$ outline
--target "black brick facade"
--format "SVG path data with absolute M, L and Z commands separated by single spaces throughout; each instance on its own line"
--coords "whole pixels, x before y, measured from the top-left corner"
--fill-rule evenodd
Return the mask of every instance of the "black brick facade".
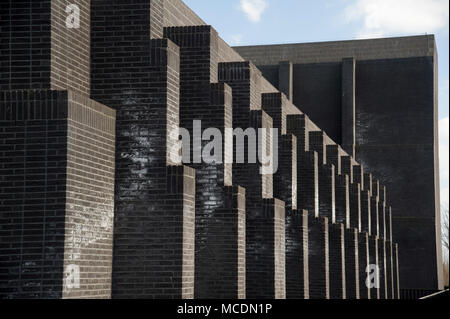
M 0 298 L 14 298 L 281 299 L 355 299 L 372 297 L 366 286 L 366 266 L 376 262 L 382 270 L 380 298 L 400 298 L 399 249 L 396 240 L 394 195 L 387 196 L 385 182 L 391 190 L 397 180 L 385 180 L 385 175 L 365 172 L 362 163 L 371 169 L 371 161 L 357 162 L 354 154 L 362 154 L 362 147 L 355 147 L 362 119 L 356 108 L 358 98 L 362 101 L 366 98 L 356 94 L 358 60 L 353 58 L 320 66 L 284 62 L 270 74 L 268 67 L 259 69 L 228 46 L 215 31 L 179 0 L 110 0 L 10 1 L 1 9 L 0 108 Z M 215 128 L 224 136 L 227 129 L 266 129 L 265 134 L 257 135 L 256 146 L 277 151 L 278 165 L 273 173 L 263 172 L 261 163 L 238 162 L 238 139 L 234 138 L 233 149 L 224 138 L 220 143 L 224 151 L 218 159 L 208 163 L 198 157 L 211 141 L 195 141 L 194 121 L 201 121 L 202 129 Z M 76 4 L 80 9 L 80 28 L 66 28 L 67 4 Z M 302 93 L 295 89 L 304 78 L 315 77 Z M 322 109 L 309 107 L 314 104 L 343 106 L 324 113 Z M 264 76 L 275 73 L 280 93 Z M 305 102 L 301 112 L 293 103 L 300 99 Z M 230 154 L 234 164 L 224 162 Z M 275 145 L 274 131 L 279 139 Z

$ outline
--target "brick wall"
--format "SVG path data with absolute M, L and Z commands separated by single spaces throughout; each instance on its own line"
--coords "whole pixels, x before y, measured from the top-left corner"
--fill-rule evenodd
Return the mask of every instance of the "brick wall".
M 1 205 L 5 212 L 1 223 L 2 251 L 9 262 L 4 264 L 1 280 L 1 293 L 3 298 L 111 298 L 111 277 L 113 214 L 115 115 L 114 111 L 83 96 L 65 91 L 36 90 L 32 91 L 1 91 L 0 118 L 2 122 L 2 196 Z

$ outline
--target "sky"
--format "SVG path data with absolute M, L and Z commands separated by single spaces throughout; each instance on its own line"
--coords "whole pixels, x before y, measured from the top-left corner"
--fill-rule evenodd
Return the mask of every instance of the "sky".
M 441 187 L 441 203 L 448 208 L 449 196 L 449 4 L 447 0 L 304 0 L 184 0 L 206 23 L 212 25 L 231 46 L 328 41 L 430 34 L 435 34 L 437 43 L 439 60 L 439 120 Z

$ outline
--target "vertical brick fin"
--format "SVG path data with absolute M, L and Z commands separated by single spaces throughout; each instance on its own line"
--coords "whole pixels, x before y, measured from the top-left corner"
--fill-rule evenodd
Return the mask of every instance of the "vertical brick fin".
M 286 260 L 285 256 L 286 252 L 285 221 L 286 221 L 285 204 L 284 202 L 277 199 L 273 199 L 274 213 L 274 264 L 275 262 L 274 270 L 275 290 L 274 299 L 286 299 Z
M 274 199 L 269 200 L 263 200 L 262 210 L 259 215 L 254 214 L 250 217 L 251 221 L 247 223 L 247 278 L 246 290 L 247 298 L 252 299 L 285 299 L 285 217 L 284 202 Z M 249 221 L 249 216 L 246 220 Z
M 0 141 L 11 140 L 15 143 L 6 143 L 2 149 L 3 157 L 0 166 L 0 172 L 7 183 L 0 184 L 1 225 L 8 226 L 0 228 L 0 257 L 3 261 L 0 267 L 0 285 L 7 288 L 0 291 L 0 298 L 110 298 L 111 292 L 112 220 L 113 222 L 115 111 L 77 94 L 65 91 L 34 90 L 30 91 L 0 91 Z
M 330 299 L 346 299 L 346 293 L 345 250 L 345 229 L 343 224 L 331 224 L 329 227 L 329 259 L 330 295 Z
M 325 138 L 324 140 L 325 133 L 321 131 L 316 131 L 314 132 L 310 132 L 309 135 L 309 141 L 310 151 L 314 151 L 317 152 L 319 160 L 319 164 L 322 165 L 327 163 Z
M 309 299 L 309 286 L 308 241 L 308 212 L 304 211 L 286 210 L 286 299 Z
M 245 200 L 246 193 L 245 189 L 241 187 L 234 187 L 234 199 L 233 203 L 238 215 L 237 236 L 238 237 L 237 241 L 238 243 L 237 248 L 238 252 L 237 275 L 237 299 L 246 299 L 246 198 Z
M 387 190 L 386 186 L 380 185 L 380 201 L 383 202 L 387 203 Z
M 393 243 L 388 241 L 386 243 L 386 282 L 387 286 L 386 288 L 387 292 L 386 299 L 394 299 L 394 274 L 393 253 Z
M 375 197 L 379 198 L 380 196 L 380 182 L 378 180 L 374 179 L 372 179 L 372 196 Z
M 385 202 L 380 202 L 379 205 L 379 238 L 385 239 L 386 237 L 386 207 Z
M 171 180 L 176 177 L 176 183 L 182 184 L 183 186 L 181 194 L 182 196 L 182 218 L 181 222 L 182 232 L 182 238 L 177 238 L 182 241 L 181 249 L 182 266 L 181 273 L 181 298 L 186 299 L 194 299 L 195 257 L 195 195 L 196 183 L 195 178 L 196 174 L 194 169 L 184 166 L 168 167 L 168 179 Z M 166 234 L 165 240 L 169 243 L 169 236 L 174 239 L 179 236 L 178 229 L 173 229 Z M 173 193 L 168 192 L 172 195 L 176 195 L 180 194 L 179 192 Z M 176 257 L 173 264 L 173 267 L 177 265 Z M 167 271 L 171 267 L 164 267 Z M 179 246 L 180 242 L 174 245 Z M 163 247 L 166 249 L 171 249 L 168 247 Z M 173 279 L 176 279 L 176 274 Z
M 353 177 L 352 158 L 349 156 L 342 156 L 341 159 L 341 173 L 349 176 L 349 183 L 353 183 L 354 181 Z
M 334 165 L 335 169 L 335 174 L 337 175 L 342 173 L 341 164 L 341 158 L 340 153 L 341 155 L 341 150 L 339 145 L 327 145 L 326 148 L 326 163 Z
M 272 118 L 263 111 L 250 111 L 250 127 L 259 129 L 260 128 L 264 130 L 257 136 L 257 145 L 258 149 L 262 151 L 265 147 L 266 152 L 269 152 L 269 150 L 273 150 L 273 141 L 271 133 L 273 126 Z M 267 199 L 273 198 L 273 174 L 269 172 L 261 172 L 262 166 L 262 164 L 258 164 L 256 165 L 261 167 L 261 169 L 258 169 L 258 174 L 262 177 L 261 190 L 261 194 L 262 198 Z M 275 152 L 271 152 L 272 158 L 274 154 Z M 273 158 L 271 160 L 273 163 Z
M 153 39 L 163 38 L 164 13 L 164 4 L 165 0 L 151 0 L 150 3 L 150 38 Z M 148 0 L 147 3 L 149 2 Z
M 385 300 L 383 299 L 387 299 L 388 292 L 387 291 L 387 270 L 386 241 L 383 239 L 379 239 L 378 242 L 378 252 L 380 275 L 380 299 Z
M 90 94 L 90 0 L 30 1 L 18 0 L 2 2 L 1 18 L 2 26 L 0 35 L 2 39 L 2 59 L 0 66 L 0 90 L 8 90 L 54 89 L 59 90 L 74 90 L 85 95 Z M 66 11 L 67 5 L 77 5 L 80 10 L 79 14 L 80 22 L 79 28 L 68 28 L 66 22 L 68 15 Z
M 335 223 L 336 218 L 335 215 L 335 169 L 333 165 L 325 165 L 319 168 L 319 215 L 323 217 L 327 217 L 330 223 Z
M 365 188 L 364 190 L 369 192 L 369 196 L 373 196 L 373 178 L 371 173 L 364 173 L 364 184 Z
M 360 274 L 359 257 L 358 246 L 359 248 L 358 230 L 353 228 L 345 229 L 345 262 L 346 298 L 352 300 L 360 298 L 360 285 L 359 278 Z
M 66 280 L 63 287 L 63 298 L 111 298 L 111 284 L 113 245 L 114 204 L 115 150 L 115 131 L 116 111 L 93 101 L 83 95 L 68 91 L 68 128 L 67 151 L 67 184 L 66 195 L 64 268 L 66 272 L 74 266 L 79 267 L 80 271 L 80 284 L 79 288 L 73 286 Z
M 232 129 L 233 121 L 232 92 L 232 90 L 226 83 L 211 83 L 210 98 L 210 102 L 211 106 L 206 110 L 201 111 L 204 117 L 202 121 L 204 127 L 211 127 L 220 129 L 222 133 L 223 157 L 224 175 L 223 180 L 224 186 L 232 186 L 232 164 L 227 162 L 227 159 L 232 159 L 233 153 L 232 146 L 227 143 L 226 136 L 226 129 Z M 224 116 L 223 121 L 217 122 L 216 117 L 220 117 L 223 112 Z M 222 182 L 220 176 L 218 176 L 219 180 L 218 182 Z
M 361 198 L 360 184 L 356 184 L 352 183 L 351 185 L 350 183 L 350 227 L 358 229 L 361 232 Z
M 210 83 L 217 82 L 218 76 L 218 33 L 210 26 L 185 26 L 181 27 L 168 27 L 164 28 L 164 38 L 168 38 L 180 47 L 180 58 L 181 62 L 180 77 L 180 90 L 181 94 L 180 105 L 180 112 L 184 114 L 184 108 L 189 107 L 195 108 L 207 105 L 210 101 L 205 98 L 208 93 Z M 186 124 L 182 123 L 183 128 Z
M 224 187 L 223 196 L 224 203 L 222 207 L 216 208 L 208 218 L 196 211 L 196 228 L 195 233 L 196 237 L 195 288 L 195 298 L 204 299 L 245 299 L 246 295 L 245 288 L 246 273 L 245 272 L 246 263 L 245 248 L 246 239 L 245 220 L 245 189 L 238 187 Z M 198 239 L 199 235 L 203 236 L 203 240 Z
M 342 100 L 341 123 L 341 143 L 344 149 L 351 157 L 355 157 L 356 131 L 356 60 L 353 58 L 345 58 L 342 62 Z
M 372 196 L 370 200 L 370 208 L 371 228 L 371 235 L 374 236 L 380 237 L 379 215 L 379 198 L 376 196 Z
M 287 115 L 286 123 L 287 129 L 287 134 L 291 134 L 296 136 L 297 138 L 298 151 L 301 153 L 309 151 L 309 133 L 306 127 L 306 115 L 302 114 L 303 115 Z
M 0 185 L 0 257 L 2 261 L 0 265 L 0 299 L 63 298 L 65 222 L 67 194 L 68 103 L 67 92 L 44 91 L 0 91 L 0 131 L 1 151 L 0 171 L 2 178 Z M 46 117 L 41 116 L 41 110 L 57 110 Z M 30 273 L 37 274 L 29 277 Z
M 361 191 L 365 190 L 364 177 L 364 170 L 363 166 L 359 165 L 353 165 L 352 170 L 353 168 L 353 182 L 355 183 L 359 183 L 361 187 Z
M 279 142 L 280 144 L 278 153 L 279 163 L 279 167 L 273 178 L 273 196 L 281 200 L 285 201 L 287 210 L 297 210 L 297 191 L 298 193 L 297 184 L 297 152 L 296 137 L 291 135 L 285 135 L 280 138 Z
M 233 104 L 234 110 L 233 127 L 240 127 L 244 128 L 247 124 L 248 112 L 251 110 L 261 110 L 261 88 L 260 84 L 262 76 L 261 72 L 250 62 L 246 61 L 247 62 L 235 62 L 219 63 L 219 82 L 225 82 L 233 88 Z
M 91 9 L 91 0 L 61 0 L 59 1 L 51 1 L 51 59 L 50 63 L 51 67 L 51 88 L 59 90 L 73 90 L 89 96 L 90 92 L 90 67 L 91 59 L 90 55 Z M 79 28 L 68 28 L 66 22 L 68 15 L 66 9 L 68 5 L 77 5 L 80 10 L 79 14 L 80 24 Z
M 279 85 L 278 89 L 286 96 L 288 100 L 292 102 L 293 100 L 293 76 L 294 72 L 293 67 L 293 63 L 292 63 L 288 61 L 283 61 L 279 63 L 278 74 L 278 81 Z
M 286 105 L 286 98 L 284 94 L 280 93 L 263 93 L 262 96 L 262 108 L 273 120 L 273 126 L 279 130 L 279 136 L 287 134 L 286 121 L 287 112 Z
M 298 209 L 307 210 L 310 216 L 319 217 L 319 174 L 318 157 L 316 152 L 304 152 L 303 154 L 299 154 L 298 171 Z
M 346 229 L 350 228 L 350 188 L 349 179 L 348 175 L 337 175 L 336 180 L 335 209 L 336 223 L 342 223 Z
M 386 232 L 385 237 L 386 241 L 391 241 L 391 243 L 393 239 L 392 236 L 392 207 L 388 206 L 386 210 Z
M 375 276 L 374 280 L 379 280 L 380 286 L 381 288 L 381 270 L 380 265 L 379 252 L 378 248 L 379 246 L 378 239 L 377 237 L 369 236 L 369 265 L 378 266 L 380 271 L 379 276 L 377 279 Z M 370 299 L 380 299 L 380 288 L 375 287 L 368 290 L 370 290 Z M 372 274 L 376 276 L 376 273 Z
M 371 234 L 371 202 L 370 204 L 371 199 L 370 192 L 366 190 L 365 190 L 361 192 L 361 231 L 363 232 L 367 232 L 370 236 Z
M 180 51 L 177 45 L 167 39 L 150 39 L 150 1 L 116 1 L 114 5 L 107 1 L 94 1 L 92 14 L 92 97 L 117 110 L 115 222 L 113 269 L 112 284 L 113 298 L 194 298 L 195 220 L 195 170 L 178 165 L 178 159 L 170 161 L 168 155 L 179 146 L 178 137 L 168 134 L 179 126 L 179 101 Z M 143 17 L 133 26 L 131 15 L 116 15 L 119 8 L 128 13 Z M 111 85 L 111 79 L 115 79 L 115 84 Z M 123 51 L 130 53 L 123 57 Z M 117 29 L 121 35 L 118 40 Z M 130 28 L 136 29 L 130 33 Z
M 308 220 L 309 230 L 308 238 L 309 250 L 309 271 L 310 299 L 330 299 L 329 278 L 329 245 L 328 218 L 320 217 L 317 218 L 310 215 Z
M 195 296 L 200 299 L 211 298 L 221 298 L 232 299 L 245 297 L 245 274 L 239 273 L 245 265 L 245 255 L 238 248 L 246 248 L 239 227 L 245 227 L 245 215 L 239 215 L 246 207 L 240 209 L 237 205 L 245 204 L 246 195 L 235 195 L 232 188 L 223 186 L 232 186 L 232 164 L 223 164 L 228 154 L 222 153 L 221 163 L 208 163 L 196 160 L 195 153 L 201 153 L 212 141 L 202 141 L 200 150 L 194 145 L 190 158 L 195 162 L 191 165 L 196 169 L 196 194 L 195 271 Z M 168 38 L 180 47 L 180 126 L 190 131 L 190 136 L 194 136 L 193 121 L 200 121 L 203 128 L 214 128 L 219 130 L 221 134 L 223 151 L 234 152 L 227 149 L 225 137 L 225 130 L 233 126 L 233 95 L 232 88 L 225 83 L 210 83 L 217 80 L 218 42 L 217 32 L 209 26 L 164 27 L 164 37 Z M 240 197 L 240 201 L 235 201 L 234 196 Z
M 394 299 L 400 299 L 400 288 L 401 290 L 400 283 L 400 279 L 399 260 L 399 245 L 397 244 L 393 244 L 393 265 L 394 271 L 393 269 L 394 278 L 393 283 L 394 281 Z
M 361 233 L 360 231 L 358 240 L 359 240 L 358 248 L 359 258 L 359 281 L 360 299 L 371 299 L 370 291 L 366 283 L 368 276 L 366 271 L 369 264 L 370 266 L 369 255 L 369 237 L 367 233 Z

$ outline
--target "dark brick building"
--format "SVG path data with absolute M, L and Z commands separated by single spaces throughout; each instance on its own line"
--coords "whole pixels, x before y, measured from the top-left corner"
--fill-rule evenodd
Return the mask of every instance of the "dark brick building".
M 61 0 L 25 1 L 9 0 L 0 10 L 0 298 L 219 298 L 316 299 L 399 298 L 399 289 L 438 289 L 436 241 L 434 229 L 434 212 L 427 201 L 438 191 L 428 184 L 435 179 L 434 103 L 429 93 L 435 86 L 414 85 L 425 74 L 435 76 L 433 57 L 425 59 L 392 45 L 380 52 L 377 40 L 367 42 L 366 54 L 377 59 L 364 59 L 350 52 L 329 62 L 326 50 L 308 51 L 301 63 L 293 58 L 298 50 L 268 51 L 266 57 L 252 56 L 253 48 L 239 48 L 243 58 L 180 0 Z M 228 163 L 223 159 L 240 157 L 237 147 L 222 141 L 224 152 L 214 162 L 192 161 L 206 142 L 196 144 L 194 121 L 202 121 L 203 128 L 216 128 L 223 136 L 227 129 L 267 129 L 255 138 L 257 146 L 275 147 L 280 169 L 269 174 L 260 162 Z M 411 251 L 409 226 L 424 233 L 420 242 L 426 260 L 422 267 L 405 264 Z M 382 286 L 377 290 L 366 286 L 366 267 L 373 263 L 380 268 Z M 403 86 L 384 95 L 379 92 L 393 68 Z M 422 188 L 425 201 L 412 212 L 405 196 L 415 196 Z M 415 156 L 398 154 L 402 148 L 393 149 L 386 139 L 416 151 Z M 194 151 L 184 152 L 188 142 L 177 135 L 188 132 L 193 138 Z M 428 272 L 417 281 L 409 277 L 420 268 Z M 79 24 L 73 28 L 74 18 L 67 20 L 68 14 L 79 14 Z M 406 96 L 413 91 L 419 102 L 415 104 Z M 421 53 L 422 43 L 408 44 Z M 403 83 L 412 73 L 417 81 Z M 404 131 L 409 124 L 415 127 L 409 134 Z M 424 175 L 416 180 L 418 167 Z M 394 114 L 385 122 L 382 116 Z M 400 164 L 405 174 L 397 173 Z
M 434 35 L 424 36 L 367 40 L 244 47 L 235 47 L 237 52 L 254 63 L 271 83 L 292 98 L 292 102 L 304 112 L 351 155 L 369 172 L 386 186 L 388 191 L 387 199 L 392 207 L 393 240 L 399 244 L 400 284 L 402 289 L 438 290 L 443 288 L 440 225 L 438 142 L 437 125 L 438 112 L 437 93 L 437 51 Z

